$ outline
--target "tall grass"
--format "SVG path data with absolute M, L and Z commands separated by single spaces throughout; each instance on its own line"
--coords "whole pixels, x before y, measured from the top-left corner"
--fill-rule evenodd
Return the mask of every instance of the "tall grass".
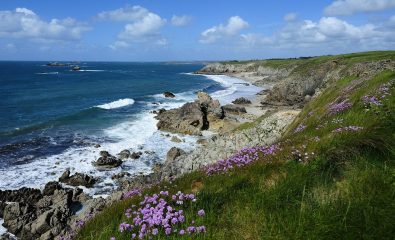
M 205 234 L 181 235 L 171 235 L 165 239 L 330 239 L 394 239 L 395 231 L 395 91 L 393 86 L 391 95 L 387 97 L 380 108 L 367 110 L 365 105 L 360 101 L 362 96 L 372 93 L 382 84 L 395 80 L 395 72 L 384 72 L 368 80 L 344 94 L 344 89 L 357 81 L 356 77 L 345 77 L 329 88 L 319 97 L 308 104 L 283 138 L 281 151 L 275 155 L 244 167 L 220 174 L 208 176 L 202 171 L 187 174 L 170 184 L 165 182 L 155 187 L 145 190 L 144 194 L 151 194 L 167 188 L 172 194 L 178 191 L 190 192 L 194 190 L 193 182 L 199 182 L 201 187 L 197 193 L 197 202 L 191 207 L 185 209 L 186 218 L 193 219 L 197 209 L 204 209 L 207 215 L 198 224 L 204 224 L 208 230 Z M 120 233 L 118 227 L 120 223 L 127 220 L 123 213 L 132 204 L 138 204 L 142 197 L 136 197 L 108 207 L 80 230 L 77 239 L 109 239 L 114 236 L 118 239 L 130 239 L 130 234 Z M 335 115 L 328 114 L 328 104 L 340 97 L 346 97 L 352 103 L 352 107 Z M 356 58 L 379 58 L 388 55 L 384 52 L 340 56 L 354 62 Z M 337 128 L 349 125 L 361 126 L 361 131 L 334 133 Z M 303 123 L 306 127 L 296 134 L 294 130 Z M 292 153 L 297 150 L 302 153 L 302 161 Z M 164 239 L 164 234 L 160 233 L 155 239 Z

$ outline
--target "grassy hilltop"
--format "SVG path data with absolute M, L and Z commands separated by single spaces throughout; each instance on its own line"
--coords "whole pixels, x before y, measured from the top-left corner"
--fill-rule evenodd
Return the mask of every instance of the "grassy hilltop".
M 354 64 L 386 60 L 395 61 L 395 52 L 387 51 L 318 57 L 305 59 L 251 61 L 247 62 L 227 62 L 227 64 L 251 64 L 275 68 L 295 67 L 292 74 L 303 74 L 323 63 L 336 61 L 341 62 L 345 69 L 340 72 L 340 78 L 331 82 L 323 92 L 306 104 L 300 114 L 287 131 L 280 142 L 272 146 L 247 149 L 226 160 L 202 170 L 185 175 L 171 182 L 164 182 L 143 190 L 131 192 L 129 197 L 122 201 L 107 207 L 103 212 L 84 224 L 78 232 L 77 239 L 131 239 L 132 235 L 142 229 L 132 225 L 145 194 L 154 197 L 146 199 L 142 209 L 147 203 L 154 219 L 167 212 L 167 205 L 184 212 L 176 214 L 185 216 L 177 222 L 165 227 L 158 222 L 152 227 L 147 226 L 147 231 L 144 239 L 245 239 L 394 239 L 395 233 L 395 72 L 386 70 L 371 74 L 351 75 L 346 73 Z M 158 206 L 161 196 L 164 200 L 165 211 Z M 241 125 L 241 128 L 249 127 L 255 123 Z M 175 196 L 176 200 L 170 198 L 179 191 L 183 192 Z M 126 223 L 121 226 L 125 231 L 120 231 L 120 223 Z M 206 212 L 197 214 L 202 209 Z M 178 217 L 173 214 L 171 218 Z

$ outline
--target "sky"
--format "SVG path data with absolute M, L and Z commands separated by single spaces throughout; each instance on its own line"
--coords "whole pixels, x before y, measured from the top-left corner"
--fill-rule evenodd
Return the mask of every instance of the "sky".
M 204 60 L 236 60 L 278 58 L 322 55 L 377 50 L 395 50 L 395 0 L 235 0 L 143 0 L 137 1 L 115 0 L 108 1 L 104 0 L 0 0 L 0 60 L 87 61 L 181 61 Z

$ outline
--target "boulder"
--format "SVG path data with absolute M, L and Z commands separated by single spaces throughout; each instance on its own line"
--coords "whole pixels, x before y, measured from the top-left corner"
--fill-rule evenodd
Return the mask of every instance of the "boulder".
M 27 202 L 31 204 L 35 204 L 38 200 L 42 198 L 41 190 L 37 189 L 29 188 L 24 187 L 16 190 L 0 190 L 0 202 Z
M 198 144 L 200 144 L 204 145 L 208 143 L 207 139 L 199 139 L 195 142 Z
M 171 162 L 173 161 L 178 157 L 185 154 L 185 151 L 181 149 L 176 147 L 172 147 L 168 152 L 167 155 L 166 162 Z
M 119 153 L 117 154 L 120 159 L 122 160 L 127 159 L 129 158 L 131 154 L 129 150 L 125 149 L 126 150 L 123 150 Z
M 112 168 L 120 166 L 122 164 L 122 160 L 119 159 L 111 155 L 106 151 L 101 151 L 100 154 L 101 158 L 100 156 L 97 161 L 92 162 L 93 165 L 99 168 Z
M 166 91 L 166 92 L 163 93 L 163 95 L 167 98 L 173 98 L 176 96 L 171 92 Z
M 241 97 L 236 99 L 231 103 L 236 104 L 240 104 L 238 105 L 247 104 L 251 104 L 252 102 L 250 100 L 243 97 Z
M 91 187 L 96 183 L 96 179 L 95 178 L 85 174 L 79 173 L 75 173 L 74 175 L 70 175 L 70 171 L 68 170 L 66 170 L 59 179 L 59 183 L 60 182 L 73 186 L 80 186 Z
M 142 152 L 138 151 L 140 152 L 133 152 L 130 157 L 130 158 L 134 159 L 138 159 L 142 156 Z
M 243 114 L 247 112 L 245 108 L 240 106 L 238 106 L 231 104 L 227 104 L 222 107 L 225 114 L 226 115 L 232 114 L 234 115 L 238 115 Z
M 62 189 L 62 187 L 60 183 L 55 181 L 50 181 L 52 182 L 48 182 L 45 186 L 43 190 L 43 195 L 48 196 L 53 195 L 56 189 L 57 190 Z
M 172 142 L 178 143 L 182 142 L 182 140 L 176 136 L 173 136 L 171 139 Z
M 206 93 L 200 92 L 197 94 L 198 98 L 196 101 L 187 103 L 179 108 L 168 110 L 160 111 L 156 117 L 159 121 L 157 124 L 158 129 L 160 130 L 178 133 L 196 135 L 201 135 L 201 131 L 209 129 L 209 121 L 214 121 L 217 119 L 221 119 L 224 117 L 224 113 L 218 100 L 214 100 Z

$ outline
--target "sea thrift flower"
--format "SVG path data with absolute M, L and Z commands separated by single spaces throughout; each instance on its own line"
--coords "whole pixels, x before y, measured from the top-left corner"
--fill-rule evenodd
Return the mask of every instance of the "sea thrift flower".
M 359 131 L 363 129 L 363 127 L 357 126 L 347 126 L 345 127 L 341 127 L 336 129 L 331 132 L 335 133 L 339 133 L 343 132 L 348 131 L 354 132 Z
M 279 149 L 279 145 L 272 145 L 268 146 L 259 146 L 251 148 L 246 148 L 241 150 L 234 155 L 226 159 L 218 161 L 215 163 L 206 167 L 206 174 L 211 175 L 217 173 L 224 173 L 236 167 L 240 167 L 251 164 L 251 163 L 256 161 L 267 156 L 274 155 L 277 150 Z
M 294 133 L 298 133 L 304 130 L 306 127 L 304 124 L 300 124 L 294 131 Z
M 197 232 L 203 233 L 201 232 L 206 232 L 206 230 L 205 226 L 200 226 L 198 227 L 197 228 Z
M 202 209 L 198 211 L 198 216 L 202 217 L 203 216 L 205 215 L 205 211 Z
M 179 233 L 180 235 L 184 235 L 185 234 L 185 230 L 180 230 Z
M 352 107 L 352 103 L 350 103 L 348 99 L 346 99 L 339 103 L 333 103 L 329 104 L 328 109 L 328 113 L 331 115 L 337 114 L 346 110 L 350 109 Z
M 139 195 L 141 194 L 141 190 L 137 188 L 135 189 L 133 189 L 123 194 L 123 198 L 126 199 L 130 198 L 134 196 Z
M 147 195 L 144 198 L 139 204 L 140 207 L 132 206 L 131 208 L 126 209 L 125 214 L 127 217 L 131 219 L 131 224 L 125 222 L 120 224 L 119 228 L 119 232 L 130 231 L 141 239 L 149 238 L 159 234 L 160 229 L 163 229 L 166 235 L 172 235 L 172 229 L 174 229 L 176 234 L 185 234 L 186 230 L 179 231 L 175 228 L 181 223 L 186 223 L 186 220 L 183 209 L 176 209 L 181 207 L 176 205 L 179 202 L 192 202 L 196 199 L 194 194 L 187 194 L 180 192 L 180 191 L 173 195 L 169 195 L 167 191 L 161 191 L 159 194 Z M 187 230 L 190 234 L 198 232 L 196 230 L 192 225 Z

